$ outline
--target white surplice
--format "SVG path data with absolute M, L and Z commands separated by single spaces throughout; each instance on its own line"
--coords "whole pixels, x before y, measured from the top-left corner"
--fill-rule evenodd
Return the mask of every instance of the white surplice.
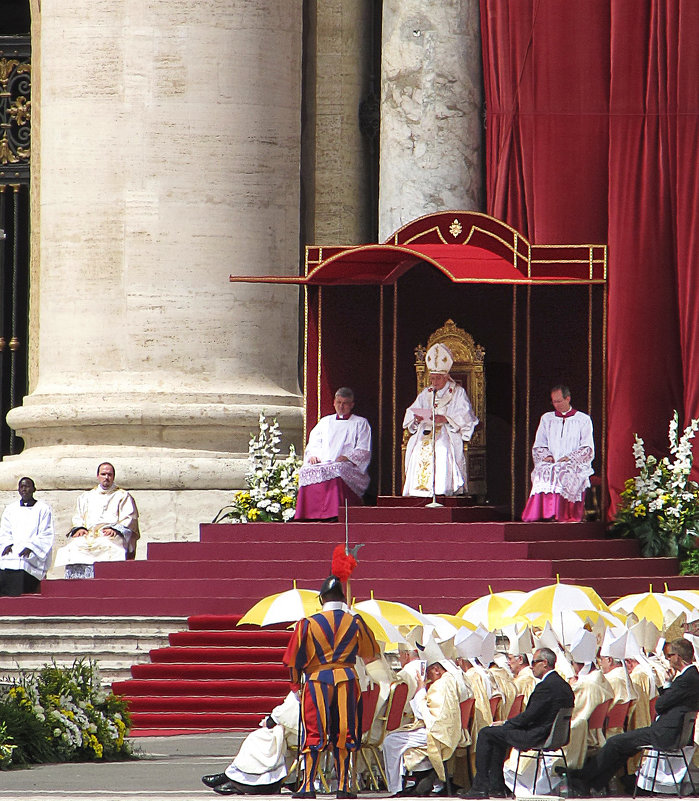
M 368 471 L 371 455 L 371 427 L 365 418 L 352 414 L 346 419 L 340 419 L 335 413 L 322 418 L 311 432 L 304 454 L 304 463 L 299 474 L 299 487 L 317 484 L 339 477 L 359 498 L 365 493 L 370 481 Z M 317 457 L 321 462 L 317 464 L 309 464 L 310 457 Z M 345 456 L 349 461 L 335 461 L 340 456 Z
M 531 495 L 553 493 L 572 503 L 581 502 L 586 488 L 590 486 L 589 477 L 593 472 L 591 464 L 594 457 L 594 446 L 592 420 L 587 414 L 573 409 L 573 414 L 562 416 L 555 412 L 547 412 L 541 418 L 532 451 L 534 466 L 531 476 L 532 484 Z M 543 461 L 549 456 L 554 458 L 554 462 Z
M 0 555 L 8 545 L 12 545 L 12 551 L 5 556 L 0 556 L 0 570 L 22 570 L 39 580 L 43 580 L 50 565 L 52 548 L 54 540 L 54 531 L 51 508 L 41 500 L 37 500 L 32 506 L 21 505 L 19 500 L 8 505 L 3 512 L 0 527 Z M 20 553 L 27 547 L 33 553 L 28 557 L 20 557 Z
M 435 495 L 461 495 L 467 488 L 467 473 L 463 442 L 470 440 L 479 421 L 474 412 L 466 391 L 450 378 L 443 388 L 434 393 L 429 387 L 421 391 L 412 405 L 406 410 L 403 425 L 411 434 L 406 451 L 406 476 L 403 492 L 403 496 L 432 496 L 432 419 L 419 420 L 414 411 L 431 409 L 435 400 L 435 415 L 445 416 L 448 423 L 435 426 L 437 433 L 434 447 L 435 473 Z

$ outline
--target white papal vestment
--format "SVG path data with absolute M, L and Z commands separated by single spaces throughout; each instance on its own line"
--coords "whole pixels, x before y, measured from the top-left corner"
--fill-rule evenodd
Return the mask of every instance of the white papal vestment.
M 435 415 L 441 415 L 447 418 L 447 423 L 436 425 L 437 437 L 434 445 L 435 477 L 435 495 L 451 495 L 462 494 L 467 488 L 467 472 L 463 443 L 470 440 L 479 421 L 474 412 L 466 391 L 450 378 L 443 388 L 434 393 L 431 386 L 421 391 L 412 405 L 406 410 L 403 425 L 411 434 L 406 450 L 404 496 L 431 496 L 433 491 L 432 482 L 432 419 L 422 420 L 416 416 L 415 411 L 430 410 L 435 399 Z

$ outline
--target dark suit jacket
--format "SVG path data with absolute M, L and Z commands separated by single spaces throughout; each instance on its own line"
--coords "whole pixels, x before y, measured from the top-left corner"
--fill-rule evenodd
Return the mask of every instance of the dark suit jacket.
M 651 725 L 650 730 L 651 740 L 654 747 L 667 747 L 677 735 L 682 725 L 684 714 L 688 711 L 697 712 L 699 708 L 699 673 L 696 666 L 692 665 L 680 675 L 675 678 L 669 688 L 662 690 L 656 701 L 655 711 L 658 717 Z
M 545 741 L 549 733 L 553 722 L 559 710 L 565 708 L 574 708 L 574 693 L 569 684 L 556 672 L 552 671 L 535 687 L 523 712 L 505 723 L 502 728 L 506 731 L 506 739 L 509 744 L 521 750 L 534 747 Z

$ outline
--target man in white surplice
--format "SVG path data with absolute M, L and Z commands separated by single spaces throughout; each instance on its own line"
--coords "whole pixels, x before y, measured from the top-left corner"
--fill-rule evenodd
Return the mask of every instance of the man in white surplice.
M 51 508 L 44 502 L 34 498 L 35 486 L 33 479 L 29 477 L 22 477 L 18 485 L 19 500 L 9 504 L 4 510 L 0 523 L 0 595 L 15 596 L 39 591 L 41 582 L 50 566 L 54 534 Z
M 433 455 L 432 436 L 432 408 L 434 403 L 436 438 L 434 449 L 435 475 L 434 490 L 436 495 L 452 495 L 463 494 L 467 488 L 467 474 L 463 443 L 470 440 L 479 421 L 474 412 L 466 391 L 450 377 L 449 372 L 453 363 L 453 357 L 449 348 L 439 343 L 432 346 L 427 352 L 425 361 L 430 374 L 430 385 L 420 392 L 415 401 L 406 411 L 402 427 L 412 433 L 406 449 L 404 496 L 431 496 L 433 491 L 432 470 Z
M 534 466 L 531 476 L 532 482 L 531 493 L 522 515 L 524 521 L 553 519 L 559 522 L 580 522 L 584 516 L 584 495 L 586 488 L 590 486 L 589 477 L 593 472 L 591 464 L 594 456 L 593 428 L 591 418 L 586 414 L 571 407 L 571 392 L 565 385 L 557 385 L 551 391 L 551 400 L 555 411 L 545 413 L 541 418 L 532 451 Z
M 366 419 L 352 413 L 354 406 L 354 393 L 349 387 L 340 387 L 334 395 L 335 414 L 324 416 L 311 431 L 304 454 L 304 463 L 299 474 L 299 489 L 294 520 L 329 520 L 337 517 L 339 508 L 347 501 L 351 505 L 360 505 L 370 482 L 368 471 L 371 455 L 371 427 Z

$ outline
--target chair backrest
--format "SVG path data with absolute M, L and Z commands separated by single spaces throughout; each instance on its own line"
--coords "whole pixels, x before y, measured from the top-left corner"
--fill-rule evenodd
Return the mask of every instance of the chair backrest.
M 409 690 L 408 685 L 404 682 L 399 682 L 392 685 L 387 703 L 385 727 L 384 729 L 385 733 L 393 731 L 400 727 L 403 713 L 407 699 Z
M 672 743 L 668 744 L 665 750 L 670 751 L 678 751 L 684 746 L 692 744 L 697 714 L 697 712 L 691 710 L 684 713 L 682 725 Z
M 521 713 L 523 708 L 524 694 L 516 695 L 508 714 L 508 719 L 515 717 Z
M 553 722 L 548 738 L 541 747 L 543 750 L 554 750 L 562 748 L 568 744 L 570 736 L 570 724 L 573 712 L 573 707 L 559 710 Z
M 495 720 L 496 716 L 501 700 L 501 696 L 497 695 L 493 695 L 489 700 L 490 708 L 493 719 Z
M 376 711 L 380 689 L 380 685 L 376 682 L 372 687 L 361 693 L 362 713 L 362 735 L 368 732 L 372 727 Z
M 622 703 L 620 702 L 615 704 L 609 709 L 606 722 L 604 728 L 605 732 L 610 729 L 622 729 L 626 720 L 631 702 L 627 701 Z
M 475 706 L 475 698 L 472 697 L 460 702 L 460 706 L 461 726 L 462 730 L 470 730 L 472 720 Z
M 606 720 L 611 703 L 611 699 L 608 699 L 597 705 L 588 718 L 588 730 L 602 729 Z

